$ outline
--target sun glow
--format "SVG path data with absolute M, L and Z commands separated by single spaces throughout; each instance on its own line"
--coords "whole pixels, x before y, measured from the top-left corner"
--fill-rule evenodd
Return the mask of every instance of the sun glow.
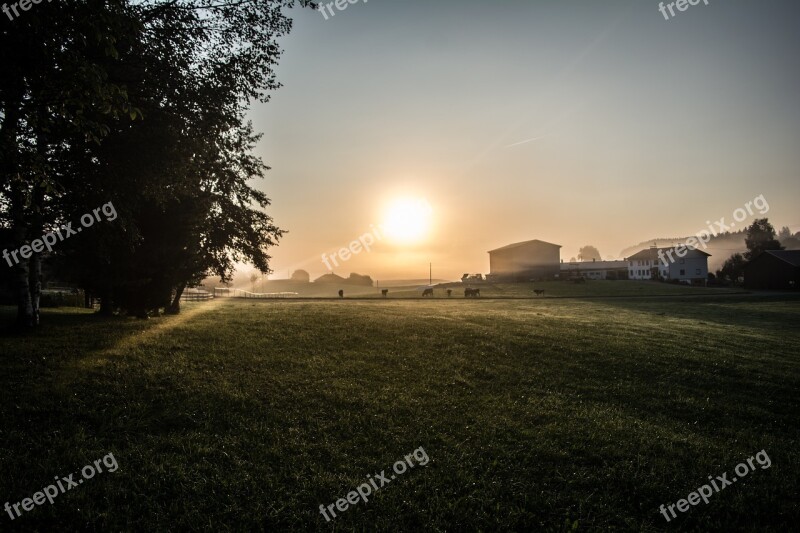
M 389 206 L 382 228 L 386 235 L 398 242 L 405 243 L 414 243 L 423 240 L 427 235 L 429 230 L 432 211 L 430 204 L 425 199 L 398 199 Z

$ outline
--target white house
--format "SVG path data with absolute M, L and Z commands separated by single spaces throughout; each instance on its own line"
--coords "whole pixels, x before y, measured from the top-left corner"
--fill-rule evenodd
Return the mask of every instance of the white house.
M 705 282 L 708 277 L 708 260 L 709 254 L 695 248 L 681 245 L 671 248 L 652 248 L 643 250 L 625 260 L 628 262 L 628 278 L 634 280 L 686 280 L 692 282 Z

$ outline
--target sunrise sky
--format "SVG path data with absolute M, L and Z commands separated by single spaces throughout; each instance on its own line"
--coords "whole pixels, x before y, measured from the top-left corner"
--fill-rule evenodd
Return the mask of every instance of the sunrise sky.
M 677 237 L 695 233 L 761 194 L 769 201 L 772 224 L 800 231 L 800 149 L 800 79 L 800 39 L 796 28 L 800 7 L 796 1 L 713 1 L 695 6 L 666 21 L 654 1 L 472 1 L 371 0 L 350 5 L 328 20 L 312 10 L 293 10 L 294 30 L 283 42 L 285 53 L 276 74 L 284 86 L 274 94 L 270 103 L 255 105 L 250 115 L 257 129 L 266 133 L 257 151 L 273 169 L 259 186 L 274 200 L 270 213 L 289 233 L 273 251 L 273 280 L 301 267 L 316 277 L 328 271 L 320 260 L 387 220 L 398 200 L 424 200 L 431 207 L 411 240 L 387 235 L 372 251 L 359 253 L 335 270 L 337 274 L 362 273 L 377 279 L 424 278 L 432 261 L 434 278 L 459 278 L 463 272 L 488 272 L 488 250 L 521 240 L 539 239 L 562 245 L 562 260 L 575 256 L 580 246 L 592 243 L 606 257 L 617 258 L 623 248 L 654 237 Z

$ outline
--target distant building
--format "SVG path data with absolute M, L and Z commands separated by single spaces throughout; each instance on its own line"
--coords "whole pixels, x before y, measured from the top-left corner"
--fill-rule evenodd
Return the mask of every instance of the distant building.
M 350 285 L 369 286 L 373 286 L 374 282 L 370 276 L 366 275 L 360 275 L 352 272 L 348 278 L 344 278 L 333 273 L 327 273 L 314 280 L 314 284 L 327 284 Z
M 708 276 L 708 260 L 709 254 L 695 248 L 684 246 L 679 246 L 684 249 L 682 258 L 677 254 L 676 247 L 670 248 L 652 248 L 643 250 L 625 260 L 628 262 L 628 278 L 634 280 L 675 280 L 706 283 Z
M 560 245 L 553 244 L 538 240 L 531 240 L 505 246 L 488 252 L 490 256 L 490 273 L 488 278 L 492 280 L 525 281 L 533 279 L 545 279 L 558 277 L 560 272 Z
M 341 284 L 346 282 L 345 278 L 339 276 L 334 273 L 325 274 L 314 280 L 314 283 L 321 284 Z
M 623 260 L 616 260 L 612 261 L 591 261 L 562 263 L 560 266 L 561 279 L 567 279 L 578 278 L 582 277 L 588 279 L 602 280 L 611 279 L 628 279 L 628 262 Z
M 773 250 L 763 252 L 746 265 L 744 275 L 744 284 L 747 289 L 764 289 L 783 290 L 800 288 L 800 250 Z

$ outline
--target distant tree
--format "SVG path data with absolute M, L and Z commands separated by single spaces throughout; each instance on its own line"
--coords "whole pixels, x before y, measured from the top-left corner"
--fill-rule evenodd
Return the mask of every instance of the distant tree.
M 784 248 L 793 250 L 796 249 L 800 249 L 800 232 L 793 235 L 791 232 L 790 228 L 784 226 L 781 230 L 778 235 L 778 239 Z
M 249 278 L 250 279 L 252 292 L 256 292 L 256 284 L 260 277 L 260 274 L 256 272 L 252 272 Z
M 601 260 L 601 255 L 599 251 L 595 246 L 587 245 L 582 247 L 579 251 L 578 258 L 580 261 L 584 261 Z
M 783 246 L 776 238 L 776 233 L 774 228 L 769 222 L 767 218 L 755 220 L 752 225 L 747 228 L 747 235 L 745 241 L 748 251 L 744 254 L 744 258 L 749 262 L 766 250 L 782 250 Z
M 569 261 L 571 263 L 573 263 L 577 261 L 575 257 L 571 257 Z
M 308 272 L 304 270 L 296 270 L 291 276 L 291 280 L 306 283 L 310 283 L 310 276 Z
M 733 255 L 725 261 L 722 268 L 717 273 L 717 277 L 721 279 L 730 281 L 736 283 L 744 274 L 744 269 L 747 262 L 745 258 L 742 254 L 737 253 Z
M 371 277 L 367 275 L 360 275 L 352 272 L 346 282 L 351 285 L 360 285 L 373 287 L 374 283 Z

